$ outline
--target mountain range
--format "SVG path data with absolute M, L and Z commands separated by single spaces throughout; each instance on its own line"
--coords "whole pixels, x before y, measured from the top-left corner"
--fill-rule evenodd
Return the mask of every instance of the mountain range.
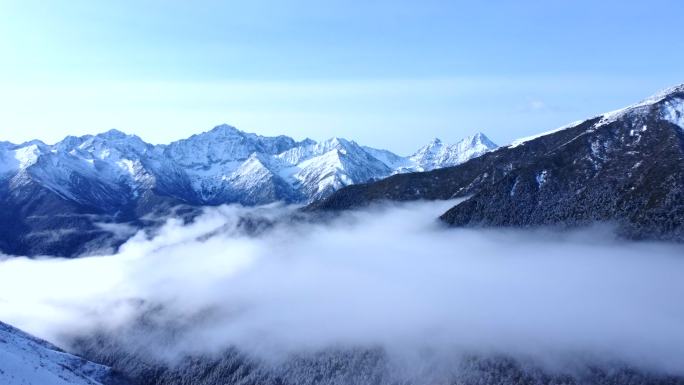
M 241 131 L 229 125 L 220 125 L 207 132 L 165 145 L 152 145 L 135 136 L 112 130 L 96 135 L 70 136 L 51 146 L 36 139 L 19 145 L 0 141 L 0 231 L 0 252 L 32 255 L 48 253 L 70 255 L 87 251 L 92 240 L 100 247 L 102 237 L 112 237 L 111 232 L 102 228 L 101 223 L 139 223 L 147 216 L 170 212 L 180 206 L 194 207 L 232 203 L 257 205 L 275 202 L 304 203 L 324 198 L 342 187 L 384 178 L 393 174 L 428 170 L 456 165 L 493 149 L 497 146 L 481 132 L 450 146 L 436 139 L 409 156 L 403 157 L 389 151 L 362 146 L 351 140 L 334 138 L 319 143 L 309 139 L 298 141 L 286 136 L 267 137 Z
M 51 146 L 36 140 L 18 145 L 0 142 L 0 250 L 7 254 L 76 256 L 120 244 L 136 229 L 149 227 L 160 214 L 183 216 L 202 206 L 229 203 L 255 205 L 279 201 L 310 204 L 304 210 L 318 212 L 353 208 L 384 200 L 399 200 L 468 198 L 441 216 L 442 221 L 454 226 L 579 226 L 599 222 L 611 223 L 621 235 L 635 239 L 684 240 L 684 84 L 670 88 L 624 109 L 606 113 L 498 148 L 481 133 L 449 146 L 436 139 L 407 158 L 337 137 L 320 143 L 309 139 L 298 141 L 286 136 L 267 137 L 246 133 L 227 125 L 166 145 L 151 145 L 134 136 L 113 130 L 95 136 L 69 137 Z
M 146 195 L 155 194 L 176 199 L 180 202 L 200 205 L 205 204 L 240 203 L 251 205 L 275 202 L 309 202 L 324 197 L 344 186 L 381 178 L 398 173 L 429 170 L 456 165 L 497 147 L 481 132 L 449 146 L 436 139 L 406 158 L 391 152 L 360 145 L 353 141 L 339 138 L 318 142 L 308 139 L 298 141 L 286 136 L 267 137 L 241 131 L 229 125 L 220 125 L 207 132 L 165 145 L 148 144 L 138 137 L 115 130 L 92 136 L 68 137 L 52 146 L 36 140 L 17 145 L 5 142 L 0 143 L 0 174 L 12 190 L 19 190 L 26 184 L 36 184 L 66 200 L 106 210 L 117 209 Z

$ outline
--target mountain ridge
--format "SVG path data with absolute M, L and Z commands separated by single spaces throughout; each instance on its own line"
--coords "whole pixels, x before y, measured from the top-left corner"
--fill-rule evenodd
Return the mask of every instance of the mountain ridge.
M 123 377 L 109 367 L 89 361 L 64 351 L 50 343 L 32 336 L 10 325 L 0 322 L 0 383 L 7 385 L 33 384 L 76 385 L 131 385 Z
M 51 254 L 67 256 L 87 253 L 105 238 L 115 244 L 120 242 L 104 232 L 99 223 L 126 222 L 143 228 L 147 222 L 145 218 L 159 214 L 165 215 L 183 206 L 186 211 L 197 211 L 200 206 L 236 203 L 246 205 L 259 205 L 280 201 L 288 203 L 305 203 L 324 198 L 335 191 L 348 185 L 380 179 L 393 174 L 416 171 L 420 168 L 409 159 L 390 152 L 362 146 L 351 140 L 335 138 L 319 142 L 308 139 L 298 141 L 286 136 L 267 137 L 241 131 L 232 126 L 220 125 L 208 131 L 165 145 L 154 145 L 144 142 L 140 137 L 117 130 L 110 130 L 96 135 L 70 136 L 52 146 L 36 140 L 17 145 L 7 142 L 0 143 L 0 250 L 5 253 L 30 255 Z M 486 137 L 482 137 L 470 146 L 455 147 L 450 151 L 465 151 L 448 155 L 443 163 L 475 156 L 494 145 Z M 439 167 L 442 163 L 436 162 L 429 167 Z
M 295 190 L 302 190 L 275 199 L 296 202 L 319 199 L 343 186 L 388 176 L 394 173 L 420 171 L 453 165 L 497 147 L 480 132 L 451 146 L 444 146 L 442 158 L 429 162 L 418 158 L 418 153 L 403 157 L 386 150 L 374 149 L 343 138 L 333 138 L 319 142 L 308 139 L 297 141 L 284 135 L 268 137 L 242 131 L 224 124 L 205 132 L 167 144 L 155 145 L 144 142 L 140 137 L 114 129 L 96 135 L 70 136 L 52 145 L 35 140 L 19 144 L 4 142 L 0 149 L 0 174 L 20 173 L 28 171 L 24 177 L 31 178 L 67 199 L 79 200 L 75 193 L 64 187 L 69 185 L 69 175 L 59 175 L 65 172 L 77 172 L 83 176 L 113 185 L 119 182 L 127 184 L 132 195 L 149 186 L 145 183 L 156 185 L 160 178 L 175 179 L 161 184 L 161 191 L 166 184 L 188 184 L 180 191 L 165 191 L 169 195 L 192 204 L 212 204 L 242 202 L 221 194 L 221 189 L 230 189 L 229 179 L 244 179 L 247 175 L 234 175 L 243 163 L 250 161 L 256 155 L 275 178 L 281 178 Z M 334 182 L 317 189 L 312 188 L 328 179 L 326 166 L 337 174 Z M 36 170 L 41 159 L 48 170 Z M 324 163 L 332 161 L 334 164 L 315 165 L 315 157 Z M 311 175 L 316 167 L 325 175 Z M 336 151 L 342 156 L 335 159 L 332 151 Z M 258 204 L 270 203 L 274 200 L 257 201 Z M 319 158 L 327 153 L 329 158 Z
M 439 169 L 423 173 L 396 175 L 377 182 L 347 187 L 336 192 L 326 199 L 312 203 L 306 210 L 312 211 L 349 209 L 384 200 L 448 199 L 457 197 L 468 198 L 442 215 L 440 219 L 451 226 L 490 227 L 578 226 L 598 222 L 612 223 L 620 235 L 635 239 L 653 239 L 684 242 L 684 85 L 676 85 L 626 108 L 602 114 L 547 132 L 518 140 L 453 167 Z

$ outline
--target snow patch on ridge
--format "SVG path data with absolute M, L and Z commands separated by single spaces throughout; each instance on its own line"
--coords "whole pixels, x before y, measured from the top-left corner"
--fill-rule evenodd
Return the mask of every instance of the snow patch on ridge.
M 0 322 L 0 382 L 4 385 L 44 384 L 57 385 L 101 385 L 100 379 L 107 377 L 110 371 L 107 367 L 87 361 L 83 359 L 64 352 L 46 342 L 33 337 L 15 328 Z
M 664 90 L 657 93 L 648 98 L 630 106 L 600 115 L 602 119 L 595 125 L 598 127 L 611 123 L 619 119 L 628 114 L 637 113 L 643 113 L 648 112 L 649 108 L 663 101 L 665 106 L 674 104 L 665 100 L 676 94 L 684 93 L 684 83 Z M 681 98 L 674 98 L 674 100 L 679 100 L 681 105 Z
M 479 156 L 498 147 L 482 133 L 478 133 L 451 145 L 447 145 L 437 138 L 433 139 L 430 143 L 420 149 L 414 154 L 408 158 L 409 162 L 404 171 L 429 171 L 438 168 L 449 167 L 457 165 Z
M 536 180 L 538 187 L 539 188 L 544 187 L 543 186 L 547 181 L 548 171 L 546 170 L 544 170 L 542 171 L 536 175 Z
M 661 117 L 665 120 L 678 126 L 684 130 L 684 99 L 680 98 L 674 98 L 674 99 L 667 101 L 663 103 L 664 105 L 661 111 Z
M 649 112 L 653 108 L 659 108 L 661 118 L 678 126 L 684 128 L 684 83 L 676 86 L 668 88 L 657 93 L 646 99 L 627 107 L 601 114 L 591 118 L 574 122 L 568 125 L 549 131 L 515 140 L 507 148 L 514 148 L 538 138 L 559 132 L 563 130 L 575 127 L 589 120 L 600 118 L 600 120 L 590 129 L 594 129 L 614 122 L 624 117 L 629 114 L 644 114 Z
M 580 121 L 577 121 L 561 127 L 548 131 L 538 134 L 526 137 L 520 138 L 512 142 L 507 148 L 514 148 L 524 144 L 527 142 L 549 135 L 571 128 L 575 127 L 583 123 L 584 120 Z

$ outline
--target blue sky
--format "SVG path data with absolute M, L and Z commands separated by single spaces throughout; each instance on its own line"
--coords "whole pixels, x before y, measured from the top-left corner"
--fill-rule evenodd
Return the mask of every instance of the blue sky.
M 339 135 L 406 154 L 436 136 L 450 142 L 480 130 L 500 144 L 635 102 L 664 87 L 684 82 L 684 41 L 681 30 L 684 2 L 678 0 L 624 1 L 545 0 L 491 1 L 274 1 L 181 1 L 167 0 L 71 1 L 0 0 L 0 140 L 21 141 L 37 137 L 51 143 L 69 134 L 95 133 L 114 127 L 159 143 L 185 137 L 224 122 L 264 135 L 279 134 L 318 139 Z

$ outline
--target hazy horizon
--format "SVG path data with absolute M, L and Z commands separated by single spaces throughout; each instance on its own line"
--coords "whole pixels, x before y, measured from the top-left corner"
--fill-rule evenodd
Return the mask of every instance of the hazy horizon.
M 681 43 L 675 38 L 684 4 L 673 0 L 628 4 L 618 1 L 557 3 L 535 1 L 488 4 L 443 1 L 359 3 L 352 7 L 344 2 L 320 3 L 304 0 L 284 4 L 270 0 L 253 3 L 130 1 L 95 3 L 80 0 L 66 3 L 10 0 L 1 3 L 0 46 L 4 59 L 0 66 L 1 139 L 19 143 L 33 138 L 53 143 L 68 135 L 92 134 L 113 128 L 136 135 L 151 143 L 168 143 L 224 123 L 262 135 L 281 135 L 319 140 L 335 136 L 352 138 L 367 145 L 407 154 L 436 136 L 448 143 L 479 131 L 501 144 L 634 103 L 663 88 L 684 82 Z

